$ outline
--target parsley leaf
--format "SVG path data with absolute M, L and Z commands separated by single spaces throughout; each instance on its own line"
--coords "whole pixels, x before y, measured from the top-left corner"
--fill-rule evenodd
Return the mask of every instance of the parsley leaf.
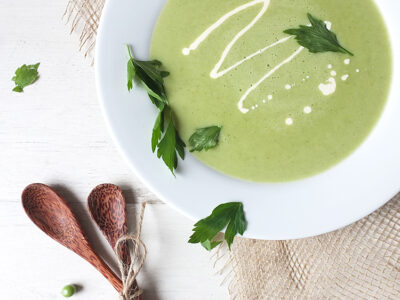
M 158 149 L 157 154 L 158 158 L 162 158 L 165 163 L 171 171 L 173 174 L 175 168 L 177 159 L 176 148 L 176 131 L 172 119 L 170 119 L 165 133 L 158 145 Z
M 243 235 L 244 231 L 246 230 L 247 226 L 243 209 L 243 204 L 239 202 L 232 202 L 230 203 L 221 204 L 212 211 L 211 215 L 201 220 L 194 225 L 193 233 L 189 239 L 189 243 L 201 243 L 206 249 L 215 247 L 216 246 L 215 242 L 211 242 L 220 231 L 221 231 L 227 226 L 224 237 L 227 242 L 229 249 L 231 248 L 234 238 L 237 234 Z
M 40 64 L 41 63 L 36 63 L 38 64 L 31 65 L 27 65 L 25 64 L 20 67 L 15 71 L 15 76 L 11 78 L 15 82 L 15 86 L 13 90 L 15 92 L 23 92 L 23 89 L 27 86 L 32 84 L 37 80 L 38 76 L 38 71 L 37 71 Z
M 147 92 L 152 103 L 156 105 L 161 111 L 164 106 L 168 104 L 168 102 L 164 86 L 164 78 L 169 75 L 169 73 L 160 69 L 162 63 L 156 60 L 150 61 L 144 61 L 136 60 L 132 55 L 129 45 L 126 46 L 128 50 L 129 58 L 127 65 L 127 86 L 129 92 L 133 87 L 133 82 L 135 78 L 140 82 Z
M 134 65 L 133 63 L 133 59 L 129 59 L 127 65 L 127 83 L 128 91 L 132 90 L 133 86 L 133 81 L 136 74 L 136 70 Z
M 184 148 L 186 147 L 185 143 L 183 141 L 177 133 L 176 138 L 177 138 L 176 149 L 178 154 L 181 158 L 183 160 L 185 156 Z
M 181 151 L 185 145 L 179 136 L 175 127 L 172 116 L 172 111 L 169 117 L 169 121 L 165 132 L 163 137 L 156 147 L 158 147 L 157 154 L 158 158 L 162 158 L 165 163 L 168 167 L 174 176 L 174 169 L 176 169 L 178 161 L 177 152 L 183 160 L 184 156 L 184 151 Z
M 219 137 L 221 129 L 221 127 L 219 126 L 211 126 L 209 127 L 208 127 L 196 129 L 195 133 L 193 133 L 189 139 L 189 145 L 193 148 L 189 151 L 191 152 L 196 151 L 201 151 L 203 150 L 207 151 L 212 148 L 216 147 Z
M 163 111 L 160 111 L 157 117 L 153 128 L 152 137 L 152 149 L 153 153 L 154 153 L 157 147 L 158 143 L 161 138 L 163 130 L 163 124 L 164 120 L 163 115 Z
M 310 22 L 311 26 L 300 25 L 298 29 L 289 29 L 284 31 L 285 34 L 293 35 L 300 45 L 308 49 L 311 53 L 328 52 L 339 52 L 347 54 L 353 56 L 353 54 L 342 46 L 339 42 L 336 34 L 329 30 L 324 22 L 314 17 L 309 13 L 307 15 Z

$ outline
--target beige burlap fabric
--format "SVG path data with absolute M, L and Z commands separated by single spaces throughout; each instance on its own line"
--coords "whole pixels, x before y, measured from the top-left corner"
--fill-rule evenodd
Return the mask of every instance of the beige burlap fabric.
M 230 289 L 231 295 L 239 299 L 400 299 L 400 196 L 397 196 L 381 209 L 360 221 L 343 229 L 331 233 L 308 239 L 287 241 L 261 241 L 242 239 L 236 239 L 230 256 L 232 268 L 232 275 Z
M 229 291 L 232 299 L 394 299 L 400 299 L 400 196 L 397 196 L 381 209 L 360 221 L 339 231 L 308 239 L 288 241 L 260 241 L 237 238 L 231 253 L 221 249 L 217 256 L 222 261 L 228 261 L 227 266 L 224 270 L 229 282 Z M 70 0 L 67 7 L 65 17 L 72 26 L 72 31 L 78 31 L 80 35 L 80 48 L 86 55 L 90 55 L 93 49 L 100 16 L 105 0 Z

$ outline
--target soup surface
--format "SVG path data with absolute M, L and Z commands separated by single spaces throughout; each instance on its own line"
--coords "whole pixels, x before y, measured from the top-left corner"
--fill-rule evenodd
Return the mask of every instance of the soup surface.
M 278 182 L 295 180 L 319 173 L 333 166 L 351 154 L 366 138 L 378 120 L 386 103 L 391 77 L 391 52 L 389 40 L 383 20 L 373 0 L 191 0 L 169 0 L 161 14 L 153 35 L 151 57 L 160 60 L 171 75 L 166 78 L 166 87 L 170 103 L 175 113 L 181 137 L 187 142 L 191 134 L 198 128 L 214 125 L 222 126 L 221 136 L 217 147 L 206 152 L 195 152 L 196 156 L 206 164 L 226 174 L 246 180 L 264 182 Z M 293 37 L 282 32 L 287 29 L 309 24 L 307 13 L 325 21 L 328 27 L 337 34 L 340 43 L 355 55 L 329 52 L 315 54 L 300 46 Z

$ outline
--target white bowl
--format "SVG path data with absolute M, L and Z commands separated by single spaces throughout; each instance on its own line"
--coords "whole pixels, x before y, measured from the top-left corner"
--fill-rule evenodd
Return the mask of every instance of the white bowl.
M 236 201 L 243 202 L 249 229 L 245 233 L 246 237 L 275 240 L 302 238 L 329 232 L 352 223 L 364 217 L 384 204 L 399 191 L 400 183 L 400 56 L 400 1 L 382 0 L 377 1 L 389 29 L 392 42 L 394 62 L 393 82 L 388 103 L 378 124 L 366 141 L 350 157 L 331 169 L 319 175 L 299 181 L 277 184 L 264 184 L 241 181 L 219 173 L 206 166 L 189 154 L 184 161 L 180 161 L 176 178 L 173 177 L 167 167 L 152 153 L 150 144 L 152 127 L 157 113 L 144 91 L 139 89 L 129 93 L 126 87 L 126 64 L 128 59 L 125 44 L 134 45 L 135 54 L 142 59 L 148 58 L 153 27 L 166 0 L 139 1 L 125 0 L 108 0 L 103 11 L 97 39 L 95 63 L 98 92 L 105 115 L 113 136 L 121 151 L 134 171 L 159 198 L 195 220 L 208 216 L 215 207 L 222 203 Z

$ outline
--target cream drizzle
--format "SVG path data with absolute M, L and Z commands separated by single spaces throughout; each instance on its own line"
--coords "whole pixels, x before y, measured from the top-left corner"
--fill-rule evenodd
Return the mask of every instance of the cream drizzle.
M 249 110 L 243 106 L 244 102 L 250 93 L 255 90 L 258 86 L 268 78 L 271 76 L 284 65 L 288 63 L 292 60 L 299 54 L 300 54 L 303 49 L 304 51 L 304 47 L 299 47 L 296 51 L 295 53 L 294 53 L 282 62 L 276 66 L 270 71 L 266 74 L 257 82 L 250 87 L 240 99 L 238 103 L 238 107 L 241 112 L 246 114 Z
M 328 96 L 332 94 L 336 91 L 336 87 L 337 87 L 335 78 L 331 77 L 326 81 L 326 84 L 322 83 L 319 86 L 319 88 L 322 94 L 326 96 Z
M 250 23 L 237 33 L 231 42 L 226 47 L 217 63 L 210 73 L 211 78 L 216 79 L 221 77 L 245 62 L 280 44 L 284 43 L 293 37 L 291 36 L 283 38 L 253 53 L 229 67 L 223 70 L 220 70 L 222 65 L 229 54 L 232 48 L 240 38 L 250 30 L 268 10 L 270 4 L 270 0 L 255 0 L 247 3 L 236 8 L 224 15 L 201 34 L 189 47 L 182 50 L 183 55 L 190 55 L 191 51 L 195 50 L 200 46 L 202 42 L 206 40 L 211 33 L 222 25 L 226 21 L 233 16 L 240 12 L 258 4 L 263 4 L 262 9 Z M 249 95 L 262 83 L 282 67 L 291 61 L 304 50 L 304 47 L 299 47 L 294 53 L 273 68 L 258 81 L 252 85 L 243 95 L 240 99 L 237 105 L 239 110 L 244 114 L 250 111 L 249 109 L 244 107 L 244 102 Z

